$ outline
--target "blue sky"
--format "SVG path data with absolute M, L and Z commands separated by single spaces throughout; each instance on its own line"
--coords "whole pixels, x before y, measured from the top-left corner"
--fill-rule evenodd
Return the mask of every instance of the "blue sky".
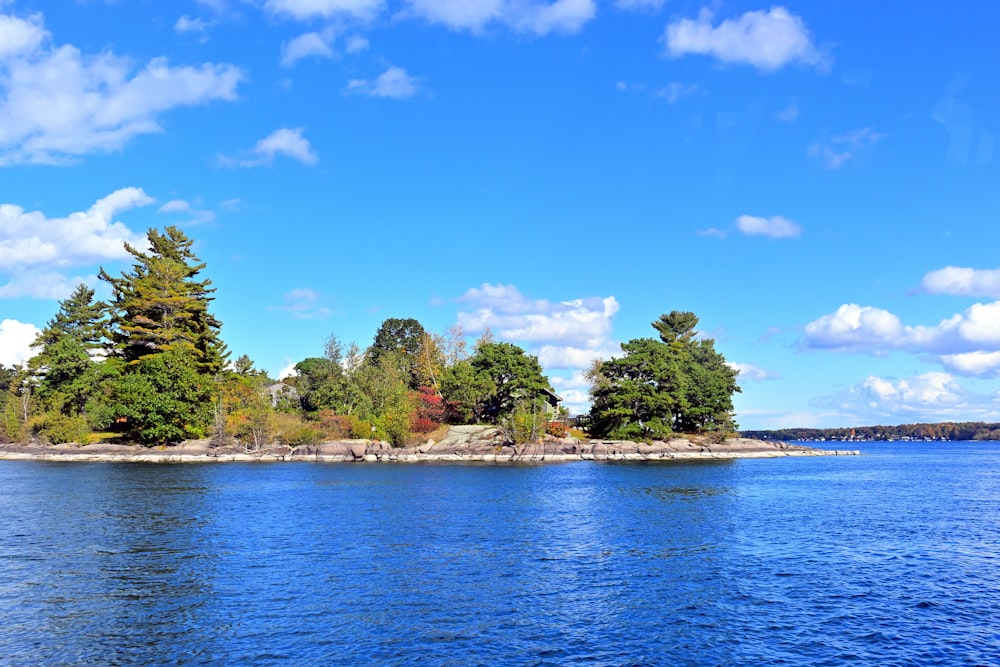
M 654 334 L 648 323 L 669 310 L 693 310 L 722 353 L 742 370 L 736 408 L 744 429 L 954 420 L 1000 420 L 1000 224 L 996 139 L 1000 128 L 1000 52 L 987 27 L 1000 19 L 995 2 L 919 3 L 906 8 L 862 2 L 769 4 L 667 0 L 245 0 L 0 2 L 0 364 L 21 362 L 34 335 L 81 279 L 108 295 L 95 276 L 100 266 L 115 274 L 127 266 L 122 241 L 140 242 L 147 228 L 178 224 L 193 240 L 218 291 L 214 306 L 230 348 L 275 374 L 307 356 L 319 356 L 328 333 L 366 346 L 385 317 L 414 317 L 435 333 L 460 323 L 472 338 L 486 328 L 538 355 L 557 389 L 576 410 L 587 401 L 581 370 L 625 340 Z

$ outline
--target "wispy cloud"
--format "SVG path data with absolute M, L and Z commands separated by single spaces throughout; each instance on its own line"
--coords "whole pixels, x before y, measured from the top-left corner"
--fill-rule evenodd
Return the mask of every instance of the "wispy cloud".
M 745 235 L 758 235 L 773 238 L 790 238 L 800 236 L 802 232 L 801 226 L 797 223 L 781 216 L 772 216 L 767 218 L 748 215 L 740 215 L 736 221 L 736 228 Z
M 820 141 L 811 145 L 807 151 L 809 156 L 821 160 L 828 169 L 838 169 L 848 162 L 857 159 L 859 155 L 873 146 L 886 137 L 886 135 L 875 131 L 868 127 L 836 136 L 827 141 Z
M 351 80 L 346 88 L 348 93 L 401 100 L 412 97 L 419 91 L 419 79 L 409 75 L 405 69 L 398 67 L 390 67 L 373 81 L 361 79 Z
M 303 135 L 303 128 L 279 128 L 263 139 L 259 140 L 253 148 L 243 152 L 239 157 L 220 155 L 218 159 L 220 164 L 229 167 L 253 167 L 272 164 L 276 156 L 285 156 L 299 161 L 307 165 L 317 164 L 318 158 L 310 143 Z

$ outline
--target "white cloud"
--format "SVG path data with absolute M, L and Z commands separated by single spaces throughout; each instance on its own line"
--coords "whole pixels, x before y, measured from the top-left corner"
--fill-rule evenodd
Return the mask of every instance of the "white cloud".
M 329 43 L 332 39 L 332 33 L 321 34 L 316 32 L 308 32 L 292 39 L 283 45 L 281 62 L 282 66 L 290 66 L 299 60 L 309 57 L 324 58 L 331 58 L 335 55 Z
M 556 0 L 552 2 L 541 2 L 534 0 L 407 0 L 408 9 L 405 13 L 435 23 L 439 23 L 455 30 L 481 31 L 492 23 L 504 24 L 515 31 L 543 35 L 553 32 L 576 32 L 596 14 L 595 0 Z
M 26 19 L 5 15 L 0 15 L 0 61 L 10 57 L 34 51 L 49 37 L 48 32 L 44 30 L 41 15 L 36 14 Z
M 834 137 L 828 141 L 816 142 L 809 147 L 807 153 L 811 157 L 821 160 L 828 169 L 838 169 L 848 162 L 857 159 L 858 155 L 873 146 L 887 136 L 877 132 L 868 127 L 853 131 Z
M 296 19 L 303 20 L 315 18 L 328 18 L 336 16 L 348 16 L 365 19 L 373 17 L 383 8 L 384 4 L 382 0 L 266 0 L 264 7 L 272 13 L 286 15 Z
M 33 354 L 31 346 L 40 331 L 36 326 L 10 319 L 5 319 L 0 324 L 0 365 L 7 366 L 19 366 L 29 359 Z
M 60 292 L 67 279 L 53 270 L 128 257 L 124 247 L 125 241 L 137 247 L 144 247 L 144 238 L 113 218 L 120 213 L 133 208 L 150 204 L 153 200 L 140 188 L 129 187 L 120 189 L 99 200 L 87 211 L 74 213 L 62 218 L 48 218 L 40 211 L 27 212 L 19 206 L 11 204 L 0 204 L 0 270 L 13 274 L 15 278 L 0 289 L 0 293 L 7 297 L 25 295 L 50 297 L 52 292 Z M 29 276 L 33 276 L 39 285 L 32 287 Z
M 373 81 L 359 79 L 351 80 L 348 85 L 347 92 L 362 94 L 373 97 L 380 97 L 396 99 L 404 99 L 414 96 L 419 90 L 419 80 L 409 75 L 404 68 L 390 67 Z
M 222 155 L 219 156 L 219 161 L 223 166 L 236 167 L 252 167 L 272 164 L 276 156 L 286 156 L 297 160 L 307 165 L 313 165 L 319 160 L 308 139 L 302 136 L 303 128 L 290 129 L 286 128 L 279 128 L 263 139 L 259 140 L 253 148 L 243 153 L 241 157 L 236 158 Z
M 356 54 L 364 51 L 369 48 L 369 42 L 365 37 L 358 35 L 353 35 L 347 39 L 345 49 L 348 54 Z
M 612 340 L 612 320 L 619 310 L 619 304 L 613 296 L 584 298 L 558 302 L 528 298 L 512 285 L 483 283 L 480 287 L 469 289 L 458 301 L 469 308 L 458 313 L 457 323 L 468 334 L 477 335 L 489 328 L 498 338 L 524 345 L 529 353 L 537 355 L 540 363 L 550 376 L 553 387 L 563 397 L 565 406 L 573 413 L 585 412 L 589 403 L 588 384 L 582 374 L 597 359 L 606 359 L 621 354 L 620 346 Z
M 745 235 L 760 235 L 772 238 L 787 238 L 800 236 L 802 230 L 800 225 L 781 216 L 774 216 L 767 218 L 745 215 L 741 215 L 736 221 L 737 228 Z
M 768 371 L 754 364 L 750 363 L 726 362 L 730 367 L 739 372 L 738 381 L 749 381 L 754 382 L 781 379 L 781 374 L 773 371 Z
M 200 41 L 207 41 L 207 33 L 211 24 L 199 18 L 192 18 L 186 15 L 182 15 L 176 22 L 174 26 L 174 31 L 180 34 L 190 33 L 200 35 Z
M 17 273 L 6 283 L 0 286 L 0 299 L 10 299 L 23 297 L 50 300 L 58 300 L 67 298 L 80 283 L 92 286 L 98 285 L 99 281 L 96 275 L 79 276 L 75 275 L 71 277 L 55 271 L 40 269 L 29 269 Z
M 805 326 L 806 339 L 809 347 L 820 349 L 867 350 L 882 352 L 887 348 L 894 348 L 901 344 L 907 334 L 906 329 L 896 315 L 882 309 L 854 304 L 844 304 L 834 313 L 825 315 Z
M 921 286 L 924 292 L 935 294 L 1000 298 L 1000 269 L 986 270 L 980 270 L 969 268 L 949 266 L 944 268 L 927 273 L 923 278 Z
M 995 421 L 1000 413 L 1000 397 L 996 394 L 976 394 L 963 387 L 948 372 L 930 372 L 896 381 L 875 376 L 870 376 L 857 385 L 839 394 L 818 399 L 814 403 L 819 406 L 835 408 L 840 414 L 842 422 L 875 424 L 882 423 L 957 421 L 978 420 Z
M 12 45 L 1 47 L 6 55 L 0 59 L 0 166 L 21 163 L 65 164 L 84 154 L 119 150 L 134 136 L 162 131 L 157 117 L 176 107 L 198 105 L 215 100 L 235 100 L 237 86 L 243 76 L 242 70 L 232 65 L 206 63 L 197 67 L 186 66 L 172 67 L 165 58 L 155 58 L 138 71 L 131 61 L 108 52 L 87 56 L 71 45 L 55 47 L 49 44 L 38 17 L 29 22 L 4 16 L 4 33 L 14 35 Z
M 965 353 L 941 355 L 941 362 L 945 367 L 961 375 L 995 377 L 1000 375 L 1000 351 L 975 351 Z
M 717 26 L 712 25 L 713 13 L 705 7 L 701 10 L 697 19 L 681 19 L 667 25 L 665 33 L 667 51 L 673 58 L 689 54 L 711 55 L 722 62 L 748 64 L 766 71 L 773 71 L 792 63 L 811 65 L 824 65 L 823 56 L 813 44 L 808 30 L 803 20 L 783 7 L 776 6 L 767 11 L 749 11 L 735 19 L 724 20 Z
M 295 367 L 297 362 L 291 362 L 284 367 L 280 369 L 277 375 L 278 379 L 281 380 L 291 377 L 295 377 L 298 376 L 298 372 Z
M 974 304 L 962 312 L 945 319 L 933 326 L 905 326 L 896 315 L 882 309 L 848 304 L 843 305 L 834 313 L 823 316 L 805 326 L 805 346 L 811 348 L 878 354 L 885 354 L 892 351 L 901 351 L 926 355 L 954 372 L 966 375 L 1000 377 L 1000 361 L 994 353 L 1000 352 L 1000 300 L 985 304 Z
M 181 214 L 187 217 L 186 225 L 193 225 L 202 224 L 214 221 L 216 217 L 214 211 L 197 208 L 187 201 L 179 199 L 175 199 L 167 202 L 160 206 L 158 212 L 166 214 Z
M 489 328 L 504 339 L 540 344 L 553 343 L 596 349 L 606 345 L 612 326 L 611 320 L 620 308 L 614 296 L 604 298 L 596 297 L 553 303 L 546 300 L 531 300 L 525 297 L 512 285 L 493 285 L 487 284 L 468 290 L 459 301 L 479 306 L 474 312 L 459 312 L 458 322 L 468 333 L 475 334 Z

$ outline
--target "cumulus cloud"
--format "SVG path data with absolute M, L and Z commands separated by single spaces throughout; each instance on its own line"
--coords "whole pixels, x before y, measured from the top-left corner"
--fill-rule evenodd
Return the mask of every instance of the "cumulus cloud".
M 811 157 L 818 159 L 828 168 L 834 170 L 838 169 L 848 162 L 856 160 L 859 155 L 886 137 L 886 135 L 875 131 L 868 127 L 836 136 L 827 141 L 820 141 L 813 144 L 808 148 L 807 154 Z
M 492 285 L 487 283 L 478 288 L 469 289 L 459 301 L 476 307 L 473 312 L 459 312 L 458 323 L 465 330 L 473 334 L 491 329 L 504 339 L 534 343 L 557 342 L 591 348 L 599 347 L 607 341 L 612 327 L 612 319 L 619 309 L 619 304 L 614 297 L 594 297 L 554 303 L 549 301 L 527 299 L 514 285 Z
M 773 71 L 793 63 L 808 65 L 824 65 L 824 57 L 813 43 L 812 38 L 803 20 L 783 7 L 776 6 L 767 11 L 749 11 L 737 18 L 724 20 L 717 26 L 713 25 L 713 14 L 707 7 L 701 10 L 697 19 L 680 19 L 667 25 L 664 37 L 668 53 L 672 58 L 690 54 L 708 55 L 726 63 L 748 64 L 765 71 Z
M 206 63 L 199 66 L 171 66 L 165 58 L 156 58 L 138 69 L 131 61 L 108 52 L 87 56 L 71 45 L 52 45 L 38 15 L 28 19 L 0 15 L 0 166 L 22 163 L 66 164 L 87 153 L 119 150 L 130 140 L 138 135 L 160 132 L 159 115 L 178 107 L 199 105 L 215 100 L 235 100 L 243 72 L 233 65 Z
M 949 266 L 944 268 L 927 273 L 923 278 L 921 285 L 922 290 L 928 293 L 979 297 L 1000 298 L 1000 269 L 982 270 L 960 267 Z
M 0 366 L 20 366 L 33 355 L 31 346 L 40 332 L 38 328 L 31 324 L 11 319 L 5 319 L 0 324 Z
M 974 420 L 995 421 L 1000 413 L 1000 400 L 997 394 L 977 394 L 960 385 L 951 374 L 943 372 L 928 372 L 914 377 L 898 380 L 887 379 L 876 376 L 870 376 L 860 383 L 841 393 L 815 400 L 814 404 L 821 407 L 834 408 L 845 420 L 855 423 L 916 422 L 931 422 L 951 420 Z
M 141 188 L 129 187 L 120 189 L 99 200 L 86 211 L 76 212 L 61 218 L 49 218 L 40 211 L 26 211 L 15 204 L 0 204 L 0 272 L 8 274 L 8 282 L 0 286 L 0 298 L 27 296 L 42 298 L 63 298 L 79 281 L 93 283 L 92 277 L 70 279 L 58 270 L 128 257 L 123 246 L 127 242 L 137 247 L 144 247 L 144 238 L 114 219 L 118 214 L 134 208 L 149 205 L 154 201 Z
M 1000 301 L 983 304 L 974 304 L 962 312 L 940 321 L 937 325 L 904 325 L 897 316 L 883 309 L 852 304 L 843 305 L 834 313 L 823 316 L 805 326 L 805 345 L 810 348 L 879 354 L 900 351 L 926 355 L 940 363 L 951 371 L 965 375 L 992 377 L 1000 376 L 1000 360 L 995 353 L 1000 352 Z
M 438 24 L 442 24 L 452 29 L 479 32 L 494 23 L 506 26 L 518 32 L 543 35 L 553 32 L 575 33 L 596 14 L 595 0 L 556 0 L 552 2 L 540 2 L 536 0 L 407 0 L 407 10 L 403 13 Z
M 787 238 L 800 236 L 802 230 L 800 225 L 781 216 L 773 216 L 769 218 L 743 215 L 736 219 L 736 226 L 741 233 L 748 235 L 760 235 L 772 238 Z
M 612 340 L 612 320 L 619 310 L 619 304 L 613 296 L 583 298 L 559 302 L 527 298 L 514 285 L 486 284 L 470 289 L 458 301 L 465 309 L 458 313 L 457 324 L 469 334 L 476 335 L 490 329 L 498 338 L 525 345 L 528 352 L 537 355 L 540 363 L 548 371 L 569 372 L 569 378 L 550 374 L 552 385 L 565 400 L 565 404 L 571 411 L 580 412 L 585 410 L 590 397 L 584 390 L 588 385 L 582 379 L 582 371 L 589 368 L 595 359 L 606 359 L 621 353 L 620 346 Z
M 318 157 L 314 151 L 310 143 L 303 135 L 303 128 L 290 129 L 286 128 L 279 128 L 263 139 L 259 140 L 253 148 L 242 153 L 239 157 L 219 155 L 219 164 L 230 167 L 252 167 L 266 165 L 271 165 L 277 156 L 283 156 L 295 159 L 307 165 L 313 165 L 318 161 Z
M 351 80 L 348 85 L 347 92 L 375 97 L 379 97 L 395 99 L 405 99 L 413 96 L 419 91 L 419 79 L 411 76 L 402 67 L 390 67 L 373 81 L 358 79 Z
M 283 44 L 281 62 L 282 66 L 290 66 L 299 60 L 310 57 L 321 58 L 333 58 L 335 54 L 330 45 L 332 38 L 332 33 L 307 32 Z

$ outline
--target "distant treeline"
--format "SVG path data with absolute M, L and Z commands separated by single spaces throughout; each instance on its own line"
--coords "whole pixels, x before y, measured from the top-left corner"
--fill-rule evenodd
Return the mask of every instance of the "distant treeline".
M 895 440 L 948 440 L 952 441 L 971 440 L 1000 440 L 1000 423 L 970 422 L 945 422 L 943 423 L 921 423 L 890 426 L 886 425 L 823 429 L 809 428 L 796 428 L 775 430 L 741 431 L 743 437 L 767 440 L 844 440 L 876 440 L 880 441 Z

